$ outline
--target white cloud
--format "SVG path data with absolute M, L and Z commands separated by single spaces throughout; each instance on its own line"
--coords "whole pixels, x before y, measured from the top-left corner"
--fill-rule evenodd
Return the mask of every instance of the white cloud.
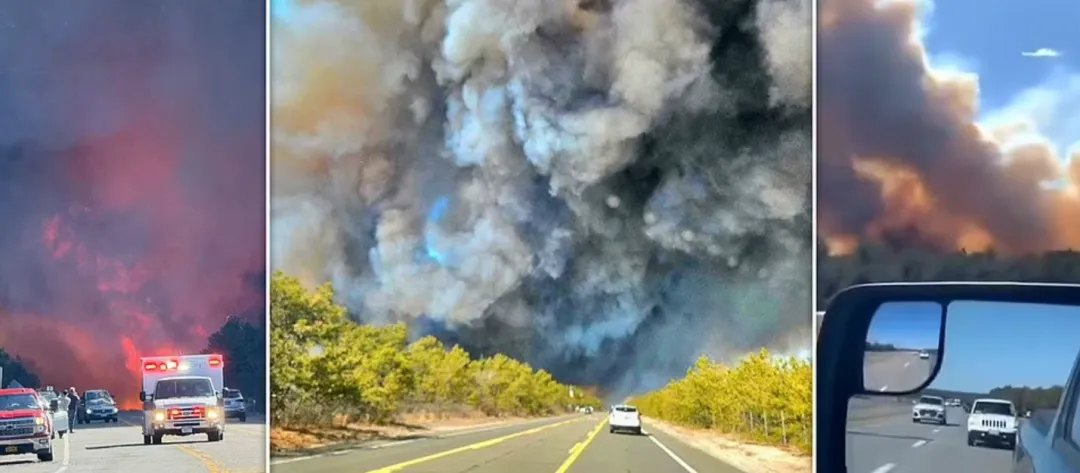
M 1057 57 L 1061 56 L 1061 52 L 1053 49 L 1047 48 L 1041 48 L 1037 50 L 1032 52 L 1022 52 L 1021 54 L 1026 57 L 1041 57 L 1050 58 Z
M 1080 144 L 1080 114 L 1075 113 L 1080 107 L 1080 73 L 1063 69 L 1058 69 L 1040 83 L 1018 93 L 1005 106 L 987 112 L 980 121 L 989 126 L 1005 123 L 1014 123 L 1020 120 L 1027 120 L 1034 124 L 1038 133 L 1055 144 L 1059 151 L 1063 153 L 1072 146 Z

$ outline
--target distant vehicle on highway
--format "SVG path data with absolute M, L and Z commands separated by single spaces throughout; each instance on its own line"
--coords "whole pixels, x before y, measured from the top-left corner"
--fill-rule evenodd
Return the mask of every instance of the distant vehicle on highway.
M 925 351 L 920 351 L 918 354 L 919 358 L 922 359 L 929 359 L 929 353 Z
M 53 461 L 52 419 L 48 410 L 43 408 L 43 400 L 34 389 L 24 388 L 0 389 L 0 456 L 34 454 L 40 461 L 47 462 Z M 49 410 L 55 410 L 59 406 L 52 404 Z
M 246 402 L 240 390 L 225 388 L 223 391 L 225 418 L 237 418 L 242 422 L 246 422 Z
M 632 432 L 638 435 L 642 433 L 640 414 L 636 407 L 628 405 L 617 405 L 612 407 L 609 417 L 609 433 L 615 433 L 621 431 L 627 431 Z
M 974 400 L 967 424 L 967 445 L 972 446 L 983 444 L 999 445 L 1011 449 L 1015 447 L 1018 422 L 1016 410 L 1012 402 L 1007 400 L 986 398 Z
M 912 423 L 933 422 L 943 425 L 947 425 L 947 415 L 945 407 L 945 400 L 937 396 L 921 396 L 913 407 L 912 412 Z
M 118 410 L 117 405 L 113 397 L 108 391 L 101 389 L 89 390 L 84 393 L 77 411 L 77 424 L 89 423 L 95 420 L 100 420 L 104 422 L 118 422 Z

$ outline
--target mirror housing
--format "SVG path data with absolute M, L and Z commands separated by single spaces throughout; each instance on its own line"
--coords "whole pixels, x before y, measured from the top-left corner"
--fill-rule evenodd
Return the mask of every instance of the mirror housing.
M 814 457 L 815 471 L 845 471 L 848 454 L 846 447 L 848 402 L 854 395 L 874 395 L 876 393 L 865 394 L 863 356 L 866 339 L 874 314 L 883 303 L 903 301 L 936 302 L 944 306 L 953 301 L 970 301 L 1080 306 L 1080 284 L 1021 283 L 1009 282 L 933 282 L 929 283 L 880 283 L 851 286 L 837 293 L 829 302 L 821 321 L 814 354 L 815 368 L 815 420 L 814 435 L 816 451 Z M 918 391 L 929 385 L 937 376 L 940 363 L 923 385 L 911 390 Z M 948 355 L 943 347 L 938 355 L 944 359 Z M 965 411 L 970 411 L 970 406 L 964 405 Z
M 145 391 L 140 391 L 139 398 L 141 402 L 146 402 L 148 397 Z

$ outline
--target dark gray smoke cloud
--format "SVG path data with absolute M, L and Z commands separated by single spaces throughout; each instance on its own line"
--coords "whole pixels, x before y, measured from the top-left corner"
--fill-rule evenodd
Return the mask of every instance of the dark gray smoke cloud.
M 334 281 L 343 300 L 360 320 L 377 323 L 407 320 L 418 334 L 431 333 L 480 353 L 505 352 L 552 371 L 564 381 L 599 385 L 619 394 L 653 387 L 684 371 L 696 356 L 733 357 L 765 345 L 788 352 L 809 348 L 811 97 L 810 3 L 806 1 L 710 1 L 632 0 L 583 2 L 523 0 L 417 1 L 380 0 L 277 5 L 274 34 L 273 265 L 312 283 Z
M 139 356 L 180 351 L 197 352 L 207 347 L 207 338 L 234 313 L 253 322 L 263 321 L 265 261 L 265 5 L 249 1 L 185 0 L 181 2 L 132 0 L 0 0 L 0 219 L 0 347 L 30 360 L 45 384 L 110 389 L 131 405 L 138 390 Z

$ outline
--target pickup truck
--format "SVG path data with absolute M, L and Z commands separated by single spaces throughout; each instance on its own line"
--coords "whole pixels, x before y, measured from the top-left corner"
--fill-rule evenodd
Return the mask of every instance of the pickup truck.
M 1013 473 L 1080 473 L 1080 395 L 1080 353 L 1078 353 L 1057 409 L 1047 409 L 1031 411 L 1020 424 L 1013 453 Z

